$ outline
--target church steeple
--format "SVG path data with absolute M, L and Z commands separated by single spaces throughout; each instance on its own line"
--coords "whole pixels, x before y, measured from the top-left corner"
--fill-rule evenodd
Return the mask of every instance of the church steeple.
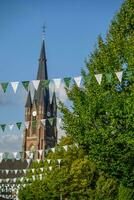
M 35 158 L 43 159 L 43 155 L 39 155 L 38 150 L 43 150 L 43 151 L 47 148 L 53 147 L 56 143 L 57 139 L 57 134 L 56 121 L 57 111 L 56 98 L 55 91 L 52 97 L 52 103 L 50 103 L 50 99 L 49 88 L 44 87 L 44 80 L 48 80 L 47 63 L 45 48 L 45 42 L 43 37 L 40 54 L 38 70 L 37 75 L 37 80 L 41 80 L 40 81 L 37 91 L 36 89 L 34 92 L 33 102 L 31 99 L 31 93 L 29 89 L 29 91 L 25 107 L 26 108 L 25 112 L 26 112 L 25 116 L 25 120 L 29 122 L 29 127 L 24 131 L 23 151 L 32 151 L 33 147 L 36 152 L 34 159 Z M 42 119 L 46 119 L 46 123 L 45 126 L 41 123 L 40 123 Z M 53 118 L 53 124 L 52 126 L 49 122 L 49 118 Z M 37 126 L 33 126 L 33 122 L 37 122 Z M 28 158 L 26 154 L 24 154 L 24 158 Z

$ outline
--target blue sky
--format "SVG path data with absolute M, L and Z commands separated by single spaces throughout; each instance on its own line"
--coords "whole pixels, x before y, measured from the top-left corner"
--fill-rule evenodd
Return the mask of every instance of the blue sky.
M 35 80 L 38 67 L 38 61 L 42 39 L 42 27 L 45 22 L 46 28 L 45 40 L 46 42 L 46 50 L 48 65 L 48 69 L 49 79 L 69 76 L 75 77 L 79 75 L 82 67 L 84 67 L 84 61 L 94 48 L 98 36 L 100 33 L 104 37 L 108 29 L 111 20 L 120 7 L 124 0 L 116 0 L 112 1 L 104 0 L 33 0 L 1 0 L 0 3 L 0 82 L 10 81 Z M 16 95 L 13 95 L 10 87 L 6 95 L 0 92 L 0 123 L 9 123 L 21 121 L 24 121 L 24 105 L 26 94 L 21 88 Z M 11 145 L 7 144 L 9 148 L 19 148 L 19 146 L 15 147 L 10 140 Z M 0 147 L 0 151 L 4 148 L 1 142 Z

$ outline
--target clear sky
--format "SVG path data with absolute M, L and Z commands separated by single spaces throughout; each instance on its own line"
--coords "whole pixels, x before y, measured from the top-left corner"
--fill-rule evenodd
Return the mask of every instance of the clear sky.
M 120 7 L 124 0 L 54 0 L 1 0 L 0 3 L 0 82 L 30 80 L 36 79 L 36 75 L 38 66 L 38 60 L 41 46 L 42 36 L 42 27 L 45 22 L 46 28 L 45 40 L 46 44 L 46 50 L 48 65 L 48 70 L 49 78 L 62 78 L 68 76 L 74 77 L 79 75 L 82 67 L 84 67 L 84 61 L 94 48 L 98 35 L 101 34 L 104 38 L 111 20 Z M 12 95 L 12 90 L 8 87 L 8 92 L 4 95 L 0 90 L 0 123 L 11 123 L 20 121 L 24 121 L 24 104 L 26 96 L 24 90 L 20 89 L 16 95 Z M 14 133 L 3 135 L 0 131 L 0 151 L 12 149 L 13 150 L 20 148 L 20 143 L 18 142 L 18 136 L 15 135 L 16 131 L 14 129 Z M 20 139 L 21 138 L 21 133 L 17 133 Z M 9 135 L 11 135 L 10 139 L 8 141 Z

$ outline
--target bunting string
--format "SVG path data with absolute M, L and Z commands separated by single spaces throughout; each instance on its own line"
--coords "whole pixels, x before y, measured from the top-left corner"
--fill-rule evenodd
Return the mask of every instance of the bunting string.
M 41 87 L 47 89 L 49 88 L 50 83 L 53 83 L 54 85 L 55 90 L 60 90 L 61 83 L 65 83 L 63 84 L 68 88 L 69 88 L 72 81 L 79 87 L 81 86 L 82 80 L 82 76 L 75 76 L 77 77 L 72 77 L 56 78 L 49 80 L 32 80 L 22 81 L 8 82 L 4 82 L 0 83 L 2 89 L 4 93 L 7 91 L 8 87 L 11 87 L 14 93 L 14 94 L 18 91 L 18 87 L 21 85 L 25 90 L 26 91 L 28 91 L 31 85 L 33 86 L 35 90 L 38 90 L 39 84 L 40 86 Z M 133 71 L 131 70 L 122 71 L 124 70 L 121 71 L 113 72 L 112 73 L 98 74 L 94 74 L 94 76 L 99 85 L 100 85 L 104 76 L 108 82 L 112 80 L 112 77 L 116 77 L 119 82 L 121 82 L 123 77 L 124 71 L 127 77 L 128 78 L 132 77 L 133 73 Z
M 40 128 L 41 125 L 45 126 L 47 121 L 48 122 L 50 122 L 48 123 L 52 126 L 54 122 L 55 118 L 60 126 L 61 122 L 61 118 L 57 117 L 49 117 L 49 118 L 37 120 L 28 121 L 24 122 L 19 122 L 7 124 L 0 124 L 0 127 L 3 133 L 4 131 L 5 133 L 7 127 L 11 132 L 14 128 L 18 128 L 16 129 L 21 130 L 22 126 L 24 129 L 28 129 L 31 125 L 32 127 L 36 127 Z

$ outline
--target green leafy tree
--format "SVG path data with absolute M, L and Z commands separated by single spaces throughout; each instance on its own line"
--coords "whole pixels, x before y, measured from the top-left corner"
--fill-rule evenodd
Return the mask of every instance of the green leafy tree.
M 74 84 L 71 89 L 66 88 L 67 94 L 72 103 L 72 107 L 70 110 L 61 103 L 60 104 L 60 108 L 63 113 L 63 129 L 65 129 L 67 133 L 73 137 L 74 141 L 78 143 L 90 157 L 91 161 L 95 163 L 98 168 L 103 171 L 111 177 L 115 178 L 118 182 L 127 187 L 134 187 L 134 69 L 134 0 L 126 0 L 121 7 L 119 12 L 115 16 L 110 26 L 104 41 L 101 36 L 99 36 L 97 45 L 94 51 L 87 60 L 86 65 L 87 70 L 82 70 L 83 82 L 83 87 L 79 88 Z M 123 78 L 121 84 L 114 73 L 123 70 Z M 100 86 L 96 81 L 95 74 L 102 74 L 103 76 L 102 81 Z
M 42 165 L 46 170 L 44 172 L 44 180 L 39 180 L 33 181 L 31 184 L 20 190 L 19 195 L 20 200 L 26 199 L 24 200 L 43 200 L 47 199 L 58 200 L 62 197 L 62 199 L 71 200 L 102 200 L 104 199 L 115 200 L 117 196 L 118 186 L 117 182 L 114 180 L 109 178 L 105 175 L 101 173 L 97 170 L 95 166 L 85 155 L 83 150 L 79 146 L 79 148 L 74 145 L 71 138 L 67 137 L 62 139 L 61 144 L 57 146 L 55 153 L 51 152 L 47 155 L 46 159 L 51 159 L 50 165 L 52 168 L 52 170 L 49 170 L 49 165 L 47 169 L 47 165 L 45 163 Z M 42 166 L 37 163 L 31 166 L 37 169 Z M 69 145 L 66 152 L 63 147 L 65 145 Z M 60 165 L 58 164 L 57 159 L 61 159 Z M 31 176 L 31 172 L 28 176 L 30 178 Z

